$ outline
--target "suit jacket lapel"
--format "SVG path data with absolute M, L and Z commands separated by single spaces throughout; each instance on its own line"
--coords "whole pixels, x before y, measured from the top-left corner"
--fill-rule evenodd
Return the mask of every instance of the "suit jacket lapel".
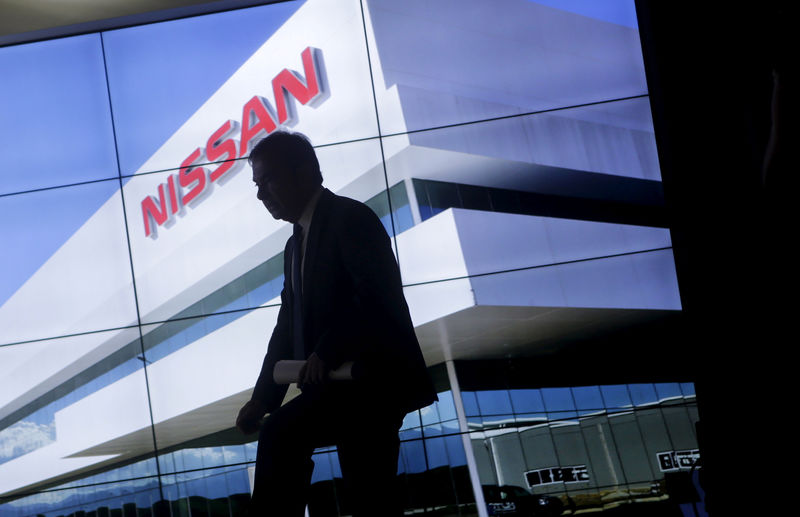
M 292 237 L 289 242 L 284 257 L 284 281 L 286 286 L 289 286 L 287 291 L 292 298 L 294 297 L 293 267 L 295 245 L 294 238 Z
M 325 189 L 319 199 L 312 217 L 310 231 L 306 245 L 306 252 L 302 276 L 303 278 L 303 314 L 307 319 L 310 298 L 313 296 L 311 292 L 314 288 L 316 264 L 319 255 L 318 250 L 320 236 L 324 231 L 325 223 L 328 219 L 333 194 L 329 190 Z

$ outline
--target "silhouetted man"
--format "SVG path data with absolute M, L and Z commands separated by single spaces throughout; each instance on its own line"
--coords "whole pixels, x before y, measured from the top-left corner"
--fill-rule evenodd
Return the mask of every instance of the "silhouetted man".
M 300 134 L 276 131 L 258 143 L 249 155 L 258 197 L 273 217 L 293 223 L 295 229 L 284 250 L 284 285 L 281 308 L 251 400 L 240 411 L 236 424 L 245 434 L 257 431 L 260 419 L 269 412 L 260 429 L 251 514 L 282 517 L 303 516 L 313 465 L 311 456 L 315 447 L 336 444 L 345 484 L 350 487 L 356 516 L 401 515 L 395 487 L 399 447 L 398 430 L 406 413 L 430 404 L 436 398 L 413 328 L 389 238 L 377 216 L 363 203 L 339 196 L 322 187 L 322 178 L 315 152 L 309 141 Z M 307 360 L 300 374 L 301 394 L 281 407 L 288 386 L 274 384 L 272 373 L 276 362 L 285 359 Z M 327 373 L 347 361 L 353 361 L 353 381 L 327 381 Z

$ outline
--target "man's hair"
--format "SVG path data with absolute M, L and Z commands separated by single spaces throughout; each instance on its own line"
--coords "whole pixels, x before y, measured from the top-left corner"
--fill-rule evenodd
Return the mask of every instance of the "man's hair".
M 273 132 L 261 140 L 253 147 L 248 160 L 251 165 L 256 160 L 263 160 L 288 169 L 294 169 L 301 165 L 306 164 L 310 165 L 318 183 L 322 184 L 323 180 L 315 151 L 309 139 L 301 133 L 281 129 Z

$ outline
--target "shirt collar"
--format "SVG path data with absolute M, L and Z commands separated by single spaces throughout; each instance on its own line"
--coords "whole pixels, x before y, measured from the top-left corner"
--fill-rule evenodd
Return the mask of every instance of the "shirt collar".
M 311 197 L 305 207 L 297 223 L 302 227 L 304 232 L 307 232 L 309 227 L 317 204 L 322 193 L 324 189 L 321 186 Z

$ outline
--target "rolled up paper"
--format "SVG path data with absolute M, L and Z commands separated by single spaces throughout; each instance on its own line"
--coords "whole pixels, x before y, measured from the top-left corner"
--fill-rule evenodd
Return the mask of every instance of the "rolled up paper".
M 276 362 L 273 371 L 273 379 L 276 384 L 287 384 L 299 382 L 299 374 L 306 361 L 298 360 L 283 360 Z M 336 369 L 330 371 L 328 376 L 331 381 L 353 380 L 352 373 L 353 362 L 349 361 L 344 363 Z

